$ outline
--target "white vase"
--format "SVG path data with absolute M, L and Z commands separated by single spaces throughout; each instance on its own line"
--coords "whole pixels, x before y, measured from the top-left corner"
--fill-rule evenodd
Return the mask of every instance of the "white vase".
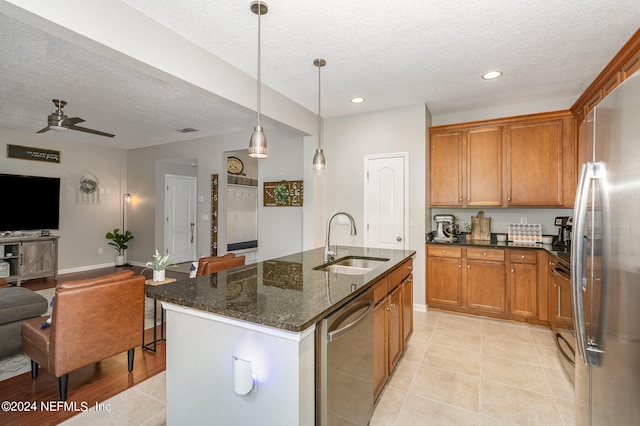
M 153 281 L 155 282 L 164 281 L 165 279 L 165 270 L 154 270 L 153 273 Z
M 124 265 L 125 261 L 124 260 L 124 255 L 116 255 L 115 258 L 115 264 L 116 266 L 120 266 Z

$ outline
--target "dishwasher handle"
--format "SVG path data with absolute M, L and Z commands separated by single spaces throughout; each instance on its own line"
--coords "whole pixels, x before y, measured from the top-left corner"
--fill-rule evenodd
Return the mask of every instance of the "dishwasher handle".
M 373 308 L 373 300 L 368 302 L 363 302 L 355 305 L 341 316 L 342 317 L 337 323 L 339 328 L 327 332 L 327 341 L 332 341 L 339 338 L 361 323 Z M 358 317 L 344 325 L 342 323 L 358 311 L 363 311 Z

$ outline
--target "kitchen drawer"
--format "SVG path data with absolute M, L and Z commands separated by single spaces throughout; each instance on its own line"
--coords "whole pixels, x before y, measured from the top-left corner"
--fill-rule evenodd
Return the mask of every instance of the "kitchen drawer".
M 376 305 L 387 297 L 389 290 L 389 275 L 387 275 L 373 285 L 374 298 L 374 302 Z
M 433 257 L 462 258 L 462 247 L 456 247 L 440 245 L 429 245 L 427 249 L 427 255 Z
M 500 262 L 504 261 L 504 249 L 496 249 L 474 248 L 467 248 L 467 259 L 494 261 Z
M 412 274 L 413 268 L 413 262 L 411 258 L 410 259 L 404 262 L 400 268 L 402 269 L 402 281 L 404 281 L 408 276 Z
M 401 284 L 402 280 L 403 272 L 403 267 L 402 265 L 392 271 L 389 275 L 390 279 L 389 280 L 389 292 L 393 292 L 397 286 L 398 287 Z
M 510 263 L 518 263 L 535 264 L 537 263 L 536 254 L 536 250 L 510 250 Z

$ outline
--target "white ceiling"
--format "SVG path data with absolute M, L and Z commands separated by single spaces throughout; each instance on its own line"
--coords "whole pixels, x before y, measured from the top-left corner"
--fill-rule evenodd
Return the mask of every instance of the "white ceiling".
M 425 102 L 433 115 L 457 113 L 471 110 L 554 99 L 570 99 L 568 109 L 640 25 L 640 3 L 636 0 L 543 0 L 520 2 L 509 0 L 480 1 L 423 0 L 367 1 L 359 0 L 269 0 L 269 13 L 262 17 L 262 83 L 317 114 L 317 69 L 312 62 L 317 56 L 328 60 L 322 71 L 322 116 L 333 117 Z M 46 125 L 46 116 L 56 109 L 50 99 L 59 97 L 69 102 L 64 111 L 70 117 L 79 116 L 86 120 L 81 126 L 117 134 L 113 139 L 77 132 L 68 132 L 71 139 L 123 148 L 130 148 L 245 130 L 248 138 L 255 123 L 255 113 L 194 86 L 157 72 L 151 75 L 56 36 L 17 18 L 5 1 L 0 1 L 0 126 L 34 133 Z M 257 18 L 249 9 L 250 1 L 226 0 L 176 0 L 161 2 L 153 0 L 122 0 L 126 4 L 255 78 L 257 65 Z M 504 71 L 502 79 L 484 82 L 480 74 L 493 69 Z M 175 131 L 186 126 L 200 129 L 198 133 L 182 134 Z M 348 100 L 355 95 L 366 98 L 365 104 L 353 105 Z

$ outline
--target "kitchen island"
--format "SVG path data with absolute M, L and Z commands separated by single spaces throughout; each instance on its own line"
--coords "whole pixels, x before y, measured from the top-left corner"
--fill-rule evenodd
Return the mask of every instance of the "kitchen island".
M 409 250 L 390 250 L 340 246 L 336 258 L 353 256 L 388 260 L 366 273 L 355 275 L 330 272 L 314 269 L 323 263 L 321 249 L 316 249 L 213 274 L 179 281 L 146 289 L 147 295 L 161 301 L 167 312 L 167 424 L 276 424 L 280 425 L 315 424 L 315 338 L 316 324 L 343 305 L 368 290 L 375 283 L 416 253 Z M 234 394 L 233 356 L 249 362 L 256 379 L 256 389 L 245 396 Z

